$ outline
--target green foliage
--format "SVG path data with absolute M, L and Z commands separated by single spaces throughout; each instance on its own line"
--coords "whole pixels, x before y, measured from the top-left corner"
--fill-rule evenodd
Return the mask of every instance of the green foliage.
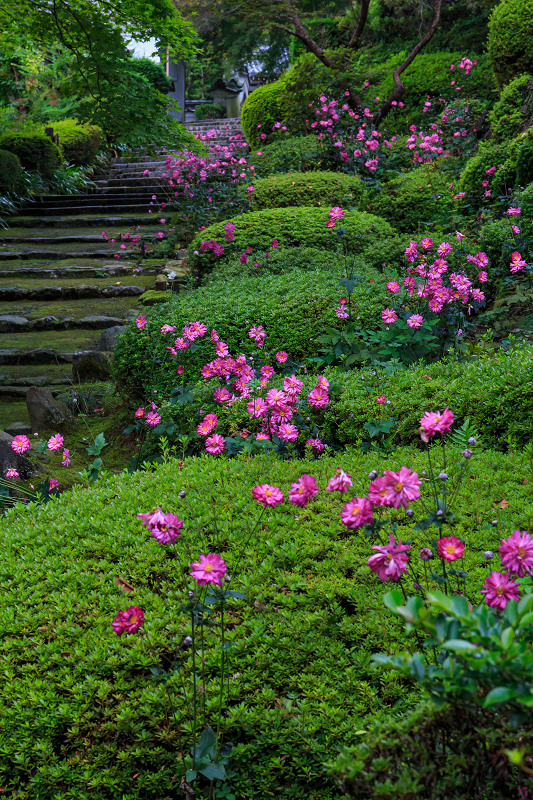
M 260 134 L 265 134 L 270 140 L 272 133 L 272 129 L 275 123 L 281 121 L 283 112 L 281 104 L 282 90 L 282 82 L 277 82 L 260 86 L 251 93 L 244 103 L 241 112 L 241 123 L 246 138 L 253 150 L 261 141 Z
M 333 250 L 337 249 L 341 237 L 340 230 L 345 231 L 342 241 L 350 254 L 355 255 L 372 266 L 380 266 L 385 262 L 400 263 L 403 254 L 402 243 L 388 222 L 371 214 L 349 210 L 334 230 L 325 226 L 329 218 L 327 209 L 304 207 L 290 207 L 285 209 L 269 209 L 245 214 L 232 220 L 236 227 L 231 249 L 227 247 L 224 256 L 214 256 L 211 251 L 200 252 L 201 241 L 216 240 L 225 245 L 224 222 L 209 226 L 194 239 L 189 248 L 189 263 L 196 274 L 203 275 L 211 270 L 215 264 L 233 252 L 243 253 L 247 247 L 252 247 L 252 257 L 258 256 L 258 251 L 268 250 L 273 239 L 277 239 L 282 246 L 291 247 L 302 245 Z
M 298 246 L 300 247 L 280 247 L 270 252 L 269 258 L 259 257 L 259 263 L 250 258 L 244 266 L 237 256 L 229 258 L 216 265 L 213 270 L 206 278 L 206 283 L 236 277 L 255 276 L 265 274 L 278 274 L 301 270 L 324 272 L 328 271 L 339 275 L 343 274 L 345 267 L 345 261 L 341 254 L 315 247 Z
M 226 111 L 225 106 L 211 103 L 205 103 L 195 107 L 194 113 L 195 119 L 199 120 L 220 119 L 226 117 Z
M 379 722 L 367 736 L 361 738 L 361 743 L 343 751 L 331 766 L 331 771 L 340 780 L 349 797 L 358 800 L 413 800 L 465 800 L 507 800 L 513 794 L 518 797 L 518 789 L 527 785 L 528 779 L 502 755 L 505 749 L 516 747 L 519 734 L 525 749 L 532 746 L 530 731 L 517 732 L 503 714 L 492 711 L 469 711 L 459 704 L 451 704 L 439 709 L 425 702 L 413 712 L 394 720 Z
M 329 141 L 325 140 L 318 141 L 317 135 L 312 134 L 305 136 L 292 136 L 278 140 L 259 148 L 260 156 L 256 155 L 251 159 L 257 169 L 258 174 L 265 176 L 273 174 L 297 171 L 305 172 L 330 169 L 335 164 L 330 155 Z
M 381 375 L 376 392 L 390 400 L 386 413 L 400 418 L 395 432 L 397 442 L 418 441 L 419 419 L 428 408 L 442 410 L 447 406 L 452 409 L 459 424 L 468 417 L 480 432 L 484 443 L 503 450 L 511 444 L 525 444 L 533 434 L 533 410 L 528 398 L 533 389 L 533 346 L 522 348 L 514 348 L 508 352 L 501 350 L 484 354 L 476 360 L 462 362 L 449 360 L 429 365 L 420 364 L 395 372 L 389 376 Z M 326 410 L 326 416 L 340 443 L 347 443 L 366 438 L 363 425 L 370 419 L 377 418 L 379 414 L 374 395 L 366 389 L 369 373 L 365 373 L 366 381 L 361 379 L 361 372 L 343 373 L 332 369 L 330 380 L 343 387 L 341 394 Z
M 172 91 L 174 87 L 173 82 L 166 74 L 162 66 L 148 58 L 133 58 L 129 63 L 131 71 L 143 77 L 151 87 L 155 89 L 162 94 L 166 94 Z
M 98 126 L 87 124 L 80 124 L 76 119 L 65 119 L 58 122 L 50 122 L 49 126 L 53 127 L 54 133 L 59 135 L 59 145 L 65 159 L 69 163 L 80 166 L 87 165 L 92 163 L 102 143 L 103 137 L 102 131 Z
M 255 190 L 251 198 L 251 209 L 256 210 L 272 208 L 303 206 L 354 206 L 361 192 L 361 182 L 359 176 L 352 177 L 341 173 L 316 171 L 309 174 L 298 172 L 272 176 L 254 181 Z
M 257 349 L 247 335 L 252 325 L 263 325 L 267 333 L 266 347 L 271 354 L 283 348 L 296 360 L 306 359 L 315 354 L 317 336 L 336 319 L 335 310 L 342 289 L 339 285 L 340 271 L 311 268 L 305 271 L 294 270 L 283 274 L 229 279 L 222 275 L 207 286 L 177 295 L 167 304 L 155 306 L 147 315 L 148 325 L 140 332 L 133 323 L 120 339 L 115 351 L 114 365 L 117 382 L 133 394 L 143 396 L 152 387 L 168 390 L 176 383 L 174 363 L 167 352 L 168 338 L 159 334 L 160 327 L 166 323 L 181 328 L 190 321 L 201 320 L 210 329 L 215 328 L 232 353 L 252 353 Z M 361 323 L 370 328 L 377 324 L 385 293 L 383 280 L 377 275 L 363 286 L 354 299 L 355 313 L 361 317 Z M 188 381 L 196 379 L 202 366 L 213 356 L 206 356 L 202 349 L 188 360 Z
M 323 490 L 338 465 L 352 474 L 354 486 L 367 485 L 369 470 L 384 468 L 382 458 L 347 453 L 343 458 L 283 462 L 266 457 L 230 461 L 210 458 L 189 459 L 181 472 L 173 459 L 153 472 L 103 477 L 89 490 L 77 488 L 43 507 L 15 508 L 0 520 L 0 620 L 2 633 L 0 701 L 2 706 L 0 773 L 4 793 L 42 800 L 152 800 L 179 795 L 181 759 L 192 748 L 186 698 L 190 697 L 191 661 L 167 684 L 152 677 L 171 665 L 177 647 L 191 628 L 179 587 L 183 573 L 184 550 L 178 539 L 176 558 L 149 536 L 134 515 L 159 506 L 180 516 L 192 547 L 189 563 L 201 553 L 219 552 L 227 564 L 233 587 L 247 596 L 235 609 L 228 609 L 229 685 L 222 718 L 221 742 L 232 744 L 228 785 L 236 797 L 274 797 L 285 800 L 339 800 L 340 790 L 324 765 L 338 756 L 339 744 L 370 737 L 371 728 L 382 719 L 408 713 L 418 699 L 418 689 L 394 674 L 378 674 L 371 665 L 371 654 L 385 649 L 392 654 L 405 648 L 405 634 L 395 618 L 383 611 L 381 582 L 366 568 L 370 547 L 364 536 L 347 537 L 337 515 L 346 499 Z M 485 504 L 481 492 L 473 492 L 458 511 L 458 528 L 468 530 L 474 592 L 482 585 L 487 569 L 480 552 L 487 548 L 498 549 L 500 530 L 485 532 L 472 524 L 472 515 L 491 520 L 490 498 L 509 497 L 509 524 L 516 514 L 526 528 L 533 512 L 529 487 L 521 485 L 527 469 L 520 457 L 483 452 L 477 460 L 479 481 L 496 487 Z M 260 510 L 251 495 L 252 486 L 267 481 L 286 491 L 304 473 L 314 475 L 322 491 L 308 508 L 297 511 L 287 503 L 274 512 L 266 511 L 256 536 L 250 542 L 248 523 L 256 520 Z M 211 699 L 218 683 L 220 652 L 213 647 L 217 632 L 207 629 L 204 684 L 208 719 L 217 708 Z M 114 635 L 110 625 L 118 611 L 134 604 L 144 609 L 147 635 Z M 404 463 L 421 472 L 426 456 L 406 448 L 387 460 L 387 468 L 398 470 Z M 406 738 L 394 768 L 400 769 L 411 746 Z
M 364 201 L 365 208 L 370 212 L 386 219 L 400 231 L 414 233 L 421 229 L 427 229 L 431 223 L 447 221 L 453 210 L 450 188 L 450 176 L 440 171 L 437 164 L 427 164 L 405 173 L 387 182 L 381 189 L 370 192 Z
M 488 51 L 497 84 L 501 89 L 514 78 L 524 73 L 533 73 L 533 56 L 531 48 L 531 42 L 533 38 L 533 0 L 502 0 L 492 13 L 489 22 Z
M 20 179 L 22 172 L 21 162 L 17 155 L 6 150 L 0 149 L 0 192 L 10 192 L 15 189 Z
M 503 90 L 498 101 L 493 108 L 489 116 L 491 135 L 498 142 L 503 142 L 516 136 L 530 126 L 533 120 L 533 77 L 527 73 L 513 79 Z
M 59 166 L 62 160 L 60 150 L 52 140 L 43 133 L 24 133 L 12 132 L 4 135 L 0 138 L 0 149 L 6 150 L 16 155 L 25 169 L 38 171 L 45 176 L 50 176 L 53 170 Z

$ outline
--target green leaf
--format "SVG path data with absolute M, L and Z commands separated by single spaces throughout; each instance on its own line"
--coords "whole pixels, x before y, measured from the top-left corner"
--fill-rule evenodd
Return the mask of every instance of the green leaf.
M 385 604 L 389 609 L 395 613 L 398 613 L 398 609 L 403 603 L 403 598 L 402 594 L 400 590 L 393 590 L 386 593 L 383 598 Z
M 197 776 L 197 772 L 196 770 L 188 769 L 186 772 L 185 778 L 188 783 L 190 783 L 195 780 Z
M 478 650 L 477 646 L 470 642 L 463 640 L 454 639 L 450 639 L 442 644 L 442 648 L 450 650 L 461 653 L 461 652 L 466 653 L 474 652 Z
M 487 707 L 499 703 L 507 702 L 515 697 L 515 691 L 509 687 L 497 687 L 492 689 L 486 697 L 483 703 L 483 707 Z
M 86 448 L 88 455 L 93 456 L 99 456 L 102 450 L 107 444 L 103 433 L 99 433 L 94 440 L 93 444 Z
M 212 727 L 208 727 L 203 730 L 198 744 L 193 747 L 195 757 L 197 761 L 201 761 L 211 750 L 214 754 L 216 743 L 215 735 Z
M 507 627 L 502 633 L 500 638 L 501 638 L 502 645 L 505 650 L 508 650 L 514 640 L 514 631 L 512 627 Z
M 213 762 L 204 767 L 199 770 L 200 773 L 210 780 L 224 780 L 226 776 L 225 770 L 223 765 Z

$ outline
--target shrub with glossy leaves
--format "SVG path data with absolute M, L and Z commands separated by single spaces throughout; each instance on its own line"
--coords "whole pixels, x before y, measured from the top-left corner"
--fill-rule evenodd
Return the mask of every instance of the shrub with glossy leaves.
M 285 173 L 297 171 L 306 173 L 317 170 L 330 170 L 337 166 L 331 147 L 331 140 L 329 136 L 319 141 L 315 134 L 304 136 L 291 136 L 277 140 L 258 149 L 258 153 L 251 159 L 256 167 L 257 174 L 264 176 L 280 173 Z
M 251 93 L 243 104 L 241 115 L 241 123 L 246 138 L 252 148 L 258 149 L 260 141 L 268 141 L 272 135 L 272 129 L 275 123 L 280 121 L 282 116 L 282 105 L 283 87 L 281 81 L 260 86 Z M 261 134 L 268 138 L 261 140 Z
M 49 137 L 41 133 L 32 133 L 13 132 L 3 135 L 0 139 L 0 149 L 6 150 L 16 155 L 25 169 L 37 171 L 46 176 L 51 175 L 52 171 L 60 165 L 62 160 L 60 149 Z
M 490 129 L 492 137 L 499 142 L 503 142 L 516 136 L 530 126 L 533 121 L 533 77 L 529 74 L 523 74 L 512 80 L 503 90 L 498 101 L 493 108 L 489 116 Z
M 76 119 L 67 119 L 49 124 L 59 137 L 59 146 L 66 161 L 74 165 L 83 166 L 92 163 L 103 141 L 103 132 L 99 126 L 79 123 Z
M 359 176 L 350 176 L 340 173 L 325 171 L 318 171 L 307 174 L 299 172 L 289 173 L 282 175 L 274 175 L 254 181 L 254 192 L 251 198 L 251 209 L 258 210 L 269 208 L 275 208 L 301 206 L 354 206 L 361 193 L 361 182 Z
M 507 84 L 515 77 L 524 73 L 533 73 L 533 55 L 531 44 L 533 37 L 533 0 L 502 0 L 492 12 L 489 22 L 488 51 L 497 84 L 501 88 Z

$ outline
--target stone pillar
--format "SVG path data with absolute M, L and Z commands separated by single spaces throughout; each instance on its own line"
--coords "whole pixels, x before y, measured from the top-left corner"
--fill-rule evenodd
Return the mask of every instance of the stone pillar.
M 174 91 L 169 93 L 169 96 L 177 102 L 180 107 L 180 111 L 172 111 L 171 115 L 180 122 L 184 122 L 185 118 L 185 70 L 186 66 L 184 61 L 177 62 L 167 59 L 166 66 L 166 73 L 174 82 Z

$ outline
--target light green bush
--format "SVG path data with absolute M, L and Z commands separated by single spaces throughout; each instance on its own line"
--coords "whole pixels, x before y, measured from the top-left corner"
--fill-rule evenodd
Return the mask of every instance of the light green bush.
M 283 139 L 279 139 L 257 149 L 262 155 L 255 155 L 251 159 L 255 166 L 259 175 L 264 176 L 280 173 L 287 173 L 296 171 L 305 172 L 334 169 L 336 165 L 331 145 L 331 138 L 327 137 L 319 142 L 317 135 L 312 134 L 305 136 L 290 136 Z
M 531 46 L 533 38 L 533 0 L 502 0 L 492 12 L 489 22 L 488 51 L 497 84 L 501 89 L 514 78 L 524 73 L 533 73 L 533 52 Z
M 489 116 L 491 135 L 499 143 L 513 138 L 530 126 L 533 118 L 533 77 L 527 73 L 512 80 L 503 90 L 499 100 L 495 105 Z
M 37 171 L 48 177 L 61 163 L 61 152 L 55 143 L 43 133 L 30 133 L 12 132 L 4 135 L 0 138 L 0 149 L 6 150 L 16 155 L 25 169 Z
M 354 206 L 361 193 L 361 182 L 359 176 L 352 177 L 341 173 L 316 171 L 311 173 L 294 172 L 283 175 L 275 175 L 254 181 L 255 190 L 251 198 L 251 209 L 256 210 L 272 208 L 303 206 Z
M 261 141 L 260 134 L 264 133 L 270 140 L 272 133 L 272 128 L 276 122 L 281 121 L 283 112 L 281 104 L 282 88 L 281 81 L 258 87 L 248 97 L 243 105 L 241 113 L 241 123 L 246 139 L 252 148 L 258 149 Z
M 48 124 L 53 127 L 54 133 L 59 135 L 59 145 L 66 161 L 74 165 L 84 166 L 92 163 L 103 141 L 103 132 L 99 126 L 79 123 L 76 119 L 67 119 Z

